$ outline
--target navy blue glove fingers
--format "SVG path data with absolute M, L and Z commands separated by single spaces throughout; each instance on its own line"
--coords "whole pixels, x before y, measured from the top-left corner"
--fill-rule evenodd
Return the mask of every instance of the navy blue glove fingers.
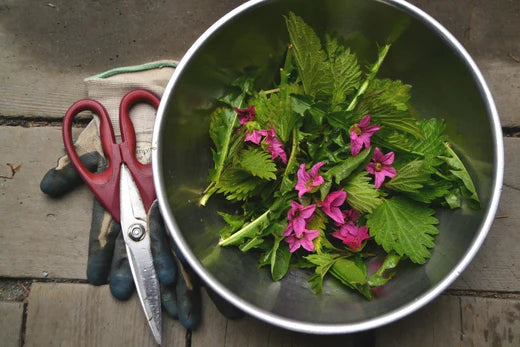
M 175 285 L 161 285 L 161 302 L 163 308 L 170 317 L 174 319 L 178 319 L 178 315 L 177 300 L 175 290 Z
M 110 272 L 116 238 L 120 232 L 120 225 L 113 220 L 96 198 L 94 199 L 91 225 L 89 239 L 89 244 L 87 270 L 87 278 L 90 284 L 100 285 L 108 283 L 108 279 Z
M 187 329 L 196 329 L 200 323 L 201 317 L 201 299 L 200 286 L 198 281 L 191 281 L 190 277 L 181 265 L 180 265 L 179 277 L 175 286 L 177 302 L 178 318 L 179 322 Z
M 177 267 L 165 233 L 165 230 L 163 220 L 160 214 L 158 203 L 155 201 L 150 209 L 148 216 L 148 225 L 150 232 L 150 238 L 152 257 L 153 255 L 154 266 L 161 284 L 168 285 L 174 284 L 177 276 Z
M 116 239 L 114 249 L 112 262 L 110 272 L 110 289 L 113 296 L 120 300 L 127 300 L 132 294 L 135 288 L 134 281 L 131 270 L 122 233 L 119 232 Z M 118 225 L 118 223 L 113 223 Z
M 67 193 L 82 183 L 82 179 L 81 178 L 71 163 L 69 163 L 60 169 L 54 168 L 49 170 L 45 175 L 40 183 L 40 188 L 42 192 L 52 197 L 58 197 Z M 79 157 L 81 161 L 89 171 L 94 172 L 98 167 L 98 163 L 104 162 L 103 157 L 97 152 L 89 152 Z

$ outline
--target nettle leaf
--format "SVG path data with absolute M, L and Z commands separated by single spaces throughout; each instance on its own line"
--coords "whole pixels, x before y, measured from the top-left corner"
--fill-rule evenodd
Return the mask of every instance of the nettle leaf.
M 292 84 L 285 84 L 280 86 L 278 92 L 267 94 L 264 92 L 260 92 L 258 96 L 253 102 L 255 106 L 256 120 L 265 129 L 269 129 L 272 125 L 275 130 L 277 138 L 283 143 L 287 143 L 296 124 L 301 118 L 299 114 L 293 111 L 293 103 L 291 97 L 291 93 L 296 93 L 300 91 L 298 85 Z
M 453 150 L 448 144 L 445 144 L 446 152 L 447 156 L 438 156 L 447 163 L 450 168 L 450 172 L 459 179 L 466 191 L 462 190 L 465 194 L 472 202 L 476 207 L 480 207 L 480 201 L 477 194 L 476 189 L 471 177 L 468 172 L 464 164 Z
M 413 144 L 413 151 L 424 154 L 428 154 L 433 156 L 437 156 L 441 155 L 445 153 L 445 148 L 444 144 L 447 138 L 448 137 L 444 134 L 445 128 L 445 124 L 442 120 L 432 119 L 426 120 L 420 120 L 417 125 L 420 127 L 423 133 L 423 139 L 416 139 Z
M 377 147 L 382 147 L 392 151 L 409 154 L 410 153 L 417 155 L 421 155 L 421 153 L 415 153 L 413 150 L 414 142 L 414 138 L 408 134 L 395 130 L 395 129 L 383 127 L 373 135 L 371 139 L 372 146 Z
M 349 112 L 355 110 L 357 106 L 360 101 L 362 96 L 366 93 L 376 76 L 392 44 L 386 44 L 378 49 L 378 58 L 375 63 L 371 65 L 367 74 L 363 82 L 350 103 L 345 111 Z
M 289 14 L 285 19 L 286 25 L 292 46 L 292 50 L 294 58 L 303 87 L 306 94 L 313 96 L 321 93 L 330 94 L 330 87 L 331 73 L 326 62 L 327 58 L 326 53 L 322 50 L 321 41 L 312 28 L 304 22 L 302 18 L 290 11 Z
M 242 150 L 240 153 L 239 158 L 240 166 L 246 171 L 253 175 L 262 179 L 269 180 L 275 180 L 276 178 L 275 171 L 276 173 L 276 165 L 272 159 L 270 154 L 266 152 L 259 148 L 252 148 L 254 149 Z
M 406 195 L 410 198 L 417 201 L 424 203 L 431 203 L 441 198 L 451 199 L 449 200 L 453 202 L 452 189 L 454 185 L 451 181 L 443 180 L 435 180 L 433 179 L 425 183 L 424 187 L 420 189 L 417 193 L 407 193 Z M 456 203 L 454 204 L 450 204 L 450 208 L 456 208 Z
M 227 200 L 238 201 L 242 201 L 253 195 L 256 189 L 262 186 L 264 182 L 259 178 L 252 176 L 249 172 L 234 168 L 228 168 L 222 174 L 219 181 L 216 185 L 216 191 L 225 195 Z
M 361 70 L 355 54 L 351 53 L 350 49 L 345 49 L 343 46 L 339 45 L 337 39 L 329 37 L 327 34 L 325 46 L 328 58 L 328 64 L 331 77 L 332 89 L 332 93 L 331 97 L 332 109 L 336 105 L 344 102 L 347 96 L 359 87 L 361 76 Z
M 418 193 L 430 179 L 430 175 L 425 169 L 423 161 L 419 160 L 415 160 L 410 162 L 400 169 L 394 177 L 389 181 L 384 186 L 395 191 L 405 192 L 412 193 Z
M 410 99 L 410 95 L 411 85 L 403 84 L 400 80 L 380 79 L 374 79 L 367 89 L 367 90 L 356 108 L 356 112 L 359 114 L 369 114 L 373 115 L 378 114 L 393 114 L 408 110 L 408 103 Z
M 376 190 L 374 185 L 370 183 L 371 179 L 366 172 L 362 171 L 349 179 L 343 189 L 347 192 L 347 203 L 357 211 L 362 212 L 370 213 L 384 202 L 379 196 L 379 192 Z
M 375 113 L 371 114 L 371 122 L 373 123 L 382 125 L 384 127 L 388 127 L 411 135 L 417 139 L 422 140 L 424 139 L 423 131 L 417 124 L 417 119 L 413 115 L 408 112 L 397 112 L 399 113 L 387 114 Z
M 413 263 L 424 264 L 430 256 L 429 249 L 434 247 L 433 237 L 439 233 L 435 226 L 439 222 L 433 215 L 435 211 L 425 206 L 409 200 L 403 197 L 397 196 L 386 201 L 367 216 L 367 225 L 369 228 L 370 235 L 374 237 L 376 242 L 383 247 L 385 251 L 389 253 L 393 251 L 402 256 L 408 256 Z
M 234 125 L 237 119 L 237 115 L 235 111 L 228 108 L 218 108 L 211 114 L 209 132 L 211 138 L 215 146 L 215 150 L 213 152 L 213 159 L 215 163 L 215 167 L 211 172 L 211 180 L 214 182 L 218 182 L 224 168 L 232 138 Z

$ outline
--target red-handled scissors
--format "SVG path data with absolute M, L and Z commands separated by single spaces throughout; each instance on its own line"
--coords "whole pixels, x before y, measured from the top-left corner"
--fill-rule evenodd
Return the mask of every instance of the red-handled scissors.
M 148 103 L 157 109 L 161 100 L 154 94 L 144 89 L 136 89 L 125 95 L 121 101 L 119 111 L 119 122 L 121 133 L 121 143 L 116 143 L 115 137 L 109 115 L 104 106 L 93 99 L 85 99 L 75 102 L 66 113 L 63 122 L 63 137 L 66 151 L 72 163 L 84 181 L 115 220 L 120 222 L 131 269 L 138 294 L 148 322 L 157 343 L 161 344 L 161 311 L 160 288 L 157 275 L 154 267 L 150 244 L 150 238 L 147 220 L 147 213 L 156 197 L 153 184 L 151 164 L 144 165 L 138 161 L 135 154 L 136 146 L 136 135 L 129 113 L 131 107 L 138 103 Z M 82 111 L 90 111 L 99 116 L 100 123 L 99 130 L 102 147 L 108 162 L 106 170 L 100 173 L 91 173 L 81 162 L 74 148 L 71 128 L 74 117 Z

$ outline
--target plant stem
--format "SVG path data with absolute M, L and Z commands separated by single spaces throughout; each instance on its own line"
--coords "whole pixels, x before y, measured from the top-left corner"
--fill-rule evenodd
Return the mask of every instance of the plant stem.
M 269 208 L 267 211 L 250 223 L 245 226 L 235 233 L 233 234 L 229 237 L 225 239 L 220 240 L 218 244 L 220 246 L 226 246 L 232 244 L 237 241 L 238 241 L 244 237 L 256 227 L 262 223 L 262 222 L 267 221 L 268 214 L 272 211 Z
M 380 49 L 378 55 L 378 59 L 371 68 L 366 79 L 358 90 L 355 96 L 349 105 L 347 109 L 348 112 L 353 111 L 357 105 L 361 96 L 365 93 L 369 85 L 375 77 L 383 62 L 390 48 L 391 44 L 387 44 Z
M 200 206 L 205 206 L 208 200 L 212 195 L 212 194 L 216 192 L 217 188 L 215 182 L 212 182 L 206 189 L 204 192 L 204 195 L 200 198 L 199 203 Z

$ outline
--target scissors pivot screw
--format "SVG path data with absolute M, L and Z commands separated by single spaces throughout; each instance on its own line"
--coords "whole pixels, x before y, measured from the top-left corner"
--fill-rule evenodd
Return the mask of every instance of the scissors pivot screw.
M 131 239 L 135 241 L 139 241 L 142 240 L 145 234 L 145 230 L 143 226 L 139 224 L 135 224 L 130 227 L 129 235 Z

